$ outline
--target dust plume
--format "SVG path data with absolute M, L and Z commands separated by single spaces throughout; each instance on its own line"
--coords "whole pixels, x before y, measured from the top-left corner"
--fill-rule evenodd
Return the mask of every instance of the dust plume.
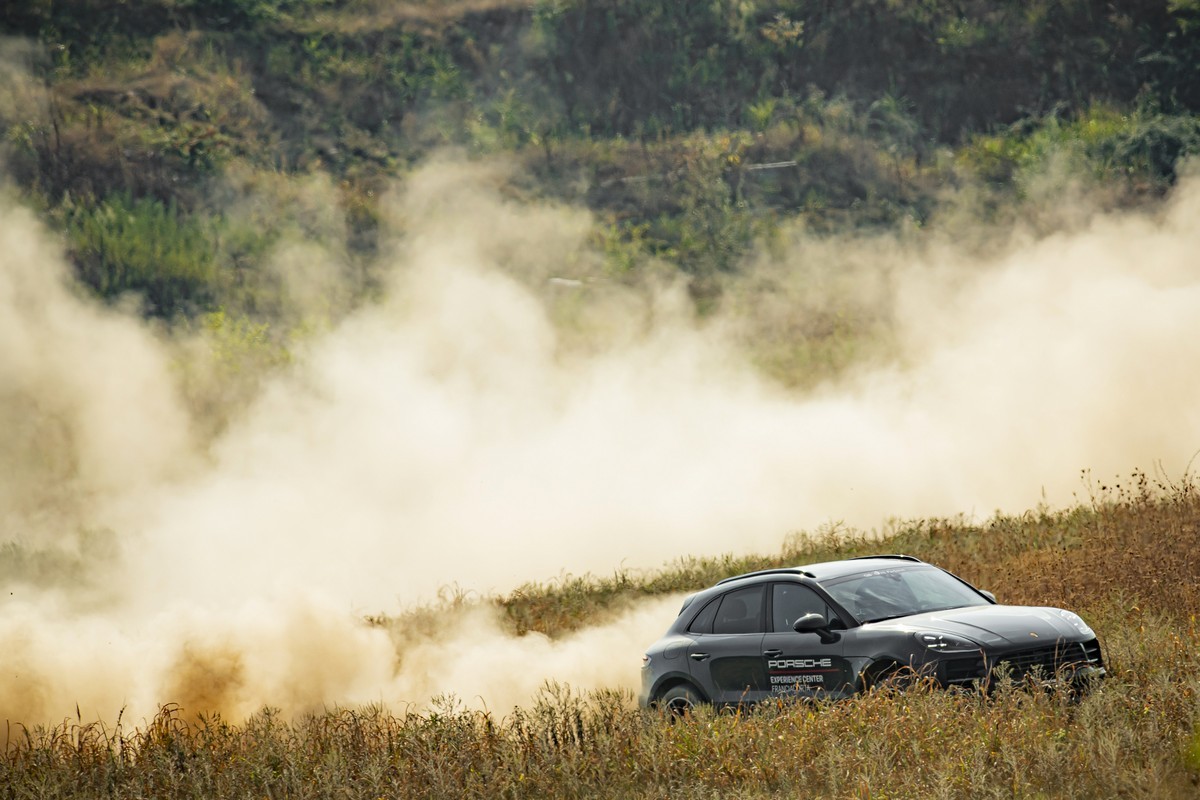
M 217 430 L 197 418 L 180 375 L 204 347 L 88 298 L 71 284 L 59 244 L 32 215 L 9 202 L 0 207 L 0 517 L 3 521 L 0 718 L 34 722 L 70 715 L 141 718 L 166 701 L 242 716 L 268 703 L 292 713 L 349 703 L 417 704 L 447 692 L 496 709 L 524 701 L 547 679 L 582 688 L 631 687 L 640 652 L 671 620 L 678 598 L 643 605 L 563 640 L 510 636 L 480 607 L 420 636 L 397 637 L 360 619 L 425 601 L 450 583 L 485 595 L 561 574 L 656 566 L 679 555 L 776 550 L 786 533 L 836 520 L 871 529 L 896 516 L 975 514 L 1070 502 L 1082 468 L 1104 476 L 1157 465 L 1177 476 L 1200 446 L 1199 378 L 1188 368 L 1200 353 L 1200 180 L 1185 176 L 1168 202 L 1151 214 L 1091 214 L 1089 223 L 1049 235 L 999 230 L 983 254 L 950 233 L 920 239 L 795 236 L 749 266 L 716 319 L 696 319 L 681 285 L 664 278 L 629 284 L 605 274 L 586 211 L 506 194 L 505 168 L 450 158 L 432 161 L 403 180 L 386 204 L 386 243 L 378 260 L 379 297 L 355 306 L 336 290 L 347 269 L 337 249 L 284 242 L 270 267 L 294 281 L 279 312 L 300 320 L 312 302 L 325 323 L 296 345 L 292 364 L 263 377 L 257 394 Z M 755 369 L 758 349 L 836 308 L 847 309 L 882 342 L 849 370 L 789 389 Z

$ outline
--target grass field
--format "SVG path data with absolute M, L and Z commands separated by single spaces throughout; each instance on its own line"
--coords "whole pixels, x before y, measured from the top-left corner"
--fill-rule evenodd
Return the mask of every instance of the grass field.
M 716 578 L 749 568 L 879 552 L 906 552 L 939 563 L 996 592 L 1003 602 L 1060 605 L 1078 609 L 1101 634 L 1111 675 L 1103 687 L 1083 699 L 1003 687 L 991 698 L 919 688 L 901 694 L 881 691 L 840 704 L 769 704 L 741 714 L 702 712 L 680 722 L 638 709 L 626 692 L 577 693 L 567 686 L 548 684 L 534 704 L 515 710 L 470 711 L 448 696 L 429 709 L 340 708 L 290 721 L 269 708 L 244 721 L 189 717 L 167 705 L 151 723 L 141 726 L 88 724 L 79 718 L 51 728 L 9 728 L 10 745 L 0 762 L 0 797 L 621 797 L 1195 797 L 1200 789 L 1200 496 L 1190 480 L 1171 482 L 1137 474 L 1115 486 L 1084 482 L 1087 497 L 1071 508 L 997 517 L 982 525 L 943 520 L 908 523 L 879 538 L 839 530 L 791 539 L 783 552 L 772 557 L 687 559 L 651 574 L 565 580 L 481 601 L 503 607 L 513 628 L 561 635 L 645 597 L 703 586 Z M 403 626 L 403 618 L 375 622 Z
M 0 710 L 84 707 L 57 726 L 8 721 L 0 747 L 0 799 L 55 797 L 1072 797 L 1200 798 L 1200 491 L 1192 478 L 1139 473 L 1110 483 L 1084 472 L 1073 504 L 990 518 L 906 519 L 877 534 L 840 526 L 791 536 L 775 553 L 721 555 L 704 543 L 654 570 L 561 576 L 490 597 L 450 588 L 439 602 L 390 617 L 337 616 L 379 638 L 383 673 L 449 612 L 495 619 L 517 641 L 563 643 L 741 571 L 883 552 L 907 552 L 947 568 L 1009 603 L 1070 607 L 1100 632 L 1111 678 L 1085 699 L 1003 688 L 990 698 L 933 691 L 878 692 L 835 705 L 780 705 L 673 720 L 637 708 L 631 694 L 550 683 L 533 703 L 480 710 L 449 695 L 428 706 L 333 707 L 314 715 L 266 707 L 249 717 L 206 713 L 207 696 L 137 680 L 125 668 L 154 651 L 190 665 L 186 625 L 123 640 L 123 617 L 94 635 L 115 653 L 116 690 L 142 686 L 150 713 L 93 723 L 81 684 L 104 660 L 87 639 L 56 632 L 88 630 L 111 594 L 138 606 L 184 605 L 183 577 L 204 602 L 240 581 L 250 597 L 283 548 L 332 545 L 277 572 L 304 585 L 311 573 L 368 585 L 384 597 L 467 551 L 485 568 L 496 516 L 560 493 L 564 517 L 504 521 L 528 537 L 499 547 L 521 556 L 551 540 L 638 536 L 605 518 L 581 534 L 578 484 L 602 486 L 616 474 L 630 489 L 591 508 L 636 508 L 672 480 L 686 500 L 661 516 L 685 536 L 726 508 L 709 497 L 770 505 L 713 469 L 734 447 L 689 448 L 722 414 L 676 414 L 696 397 L 755 420 L 761 406 L 728 406 L 722 353 L 673 379 L 656 363 L 645 390 L 635 352 L 629 410 L 582 389 L 549 403 L 529 389 L 582 375 L 660 324 L 730 337 L 766 381 L 787 386 L 781 430 L 800 432 L 745 462 L 793 464 L 787 443 L 834 490 L 873 481 L 898 501 L 941 490 L 952 470 L 967 476 L 961 496 L 984 497 L 1012 475 L 1039 481 L 1061 464 L 1176 462 L 1195 446 L 1195 228 L 1200 122 L 1200 0 L 999 3 L 995 0 L 846 0 L 840 3 L 629 0 L 29 0 L 0 4 L 0 249 L 0 335 L 0 596 L 37 609 L 0 642 L 1 688 Z M 411 244 L 440 229 L 459 237 L 470 220 L 482 263 L 521 296 L 503 304 L 492 281 L 438 284 L 392 279 L 442 255 Z M 237 465 L 229 496 L 187 484 L 177 451 L 161 448 L 161 475 L 131 439 Z M 531 362 L 492 386 L 508 340 L 537 305 L 537 326 L 562 345 L 555 357 L 513 335 Z M 143 508 L 143 482 L 171 484 L 151 507 L 145 541 L 91 508 Z M 682 430 L 678 458 L 668 434 L 657 471 L 631 470 L 639 430 Z M 520 490 L 461 518 L 459 475 Z M 306 519 L 247 513 L 276 486 L 287 496 L 319 495 Z M 833 432 L 808 406 L 843 390 L 858 414 Z M 511 405 L 534 434 L 491 439 L 491 409 Z M 69 266 L 71 298 L 9 289 L 10 272 L 36 287 Z M 112 574 L 118 555 L 140 561 L 144 541 L 171 558 Z M 52 248 L 6 207 L 8 194 L 56 238 Z M 261 396 L 299 395 L 282 416 L 256 410 Z M 190 523 L 197 508 L 246 518 L 238 525 Z M 595 655 L 635 666 L 645 641 Z M 218 657 L 195 672 L 238 677 L 241 663 Z M 165 339 L 177 343 L 171 377 L 154 378 Z M 849 441 L 864 453 L 842 472 L 826 467 Z M 379 365 L 401 362 L 411 344 L 414 368 L 378 382 Z M 404 419 L 437 456 L 408 455 Z M 394 520 L 432 520 L 398 546 Z M 458 189 L 459 163 L 479 166 L 479 188 Z M 20 662 L 68 664 L 57 684 Z M 633 547 L 616 542 L 593 561 L 618 564 Z M 595 405 L 601 435 L 571 435 Z M 812 513 L 845 514 L 817 487 Z M 936 469 L 910 485 L 928 442 Z M 214 651 L 240 629 L 213 624 Z M 442 454 L 457 437 L 467 469 Z M 255 640 L 289 666 L 310 663 Z M 207 573 L 178 552 L 213 556 Z M 529 682 L 562 672 L 539 663 Z M 427 496 L 396 506 L 397 489 Z M 456 562 L 451 580 L 476 581 Z

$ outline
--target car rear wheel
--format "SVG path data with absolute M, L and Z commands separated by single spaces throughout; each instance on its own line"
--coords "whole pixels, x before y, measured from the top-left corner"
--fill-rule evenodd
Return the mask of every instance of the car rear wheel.
M 657 705 L 676 716 L 684 716 L 694 710 L 703 700 L 691 686 L 686 684 L 679 684 L 668 689 L 660 698 Z

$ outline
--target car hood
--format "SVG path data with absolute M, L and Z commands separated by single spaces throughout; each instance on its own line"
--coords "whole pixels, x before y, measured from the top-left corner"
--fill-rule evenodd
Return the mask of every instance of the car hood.
M 888 628 L 910 631 L 939 631 L 967 638 L 982 645 L 992 647 L 1033 647 L 1039 644 L 1051 645 L 1060 640 L 1081 641 L 1093 638 L 1095 634 L 1081 622 L 1075 624 L 1058 609 L 1041 607 L 986 605 L 923 613 L 875 623 L 868 623 L 864 628 Z

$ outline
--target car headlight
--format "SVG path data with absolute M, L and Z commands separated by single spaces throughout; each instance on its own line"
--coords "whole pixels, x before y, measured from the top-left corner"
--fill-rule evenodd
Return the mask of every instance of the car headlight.
M 1056 612 L 1081 634 L 1085 636 L 1095 636 L 1094 631 L 1076 614 L 1072 612 L 1060 609 Z
M 980 645 L 963 637 L 935 631 L 925 631 L 915 634 L 917 641 L 924 647 L 934 652 L 945 653 L 977 652 L 981 649 Z

